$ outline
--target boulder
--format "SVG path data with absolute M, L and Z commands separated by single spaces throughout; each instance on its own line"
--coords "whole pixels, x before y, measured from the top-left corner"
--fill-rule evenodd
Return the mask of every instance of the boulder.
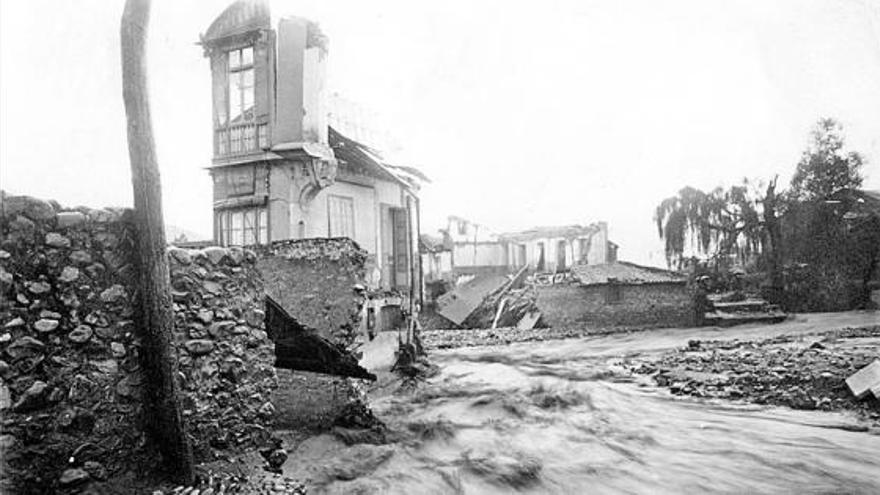
M 16 360 L 21 358 L 34 356 L 43 354 L 45 346 L 41 341 L 29 336 L 23 336 L 16 340 L 6 348 L 6 352 L 12 359 Z
M 59 228 L 69 228 L 84 223 L 86 219 L 85 215 L 83 213 L 76 211 L 66 211 L 64 212 L 59 212 L 56 216 L 56 223 Z
M 45 239 L 45 243 L 51 247 L 60 248 L 69 248 L 71 245 L 71 241 L 66 237 L 58 233 L 54 232 L 46 233 Z
M 101 300 L 106 303 L 114 303 L 119 301 L 125 297 L 126 293 L 125 289 L 122 285 L 116 284 L 101 292 L 100 297 Z
M 69 283 L 74 281 L 78 279 L 80 273 L 78 268 L 71 266 L 65 266 L 62 271 L 58 278 L 61 282 Z
M 57 329 L 59 325 L 59 321 L 53 319 L 49 319 L 43 318 L 34 323 L 34 327 L 38 332 L 43 333 L 48 333 L 53 331 Z
M 72 468 L 64 471 L 59 480 L 59 484 L 64 487 L 70 487 L 82 484 L 90 479 L 90 475 L 86 470 L 77 468 Z
M 73 342 L 78 344 L 82 344 L 90 340 L 93 334 L 92 328 L 87 325 L 79 325 L 72 331 L 68 334 L 68 338 Z
M 204 339 L 193 339 L 185 342 L 184 346 L 188 353 L 195 356 L 204 355 L 209 353 L 213 351 L 214 347 L 214 342 L 210 340 Z

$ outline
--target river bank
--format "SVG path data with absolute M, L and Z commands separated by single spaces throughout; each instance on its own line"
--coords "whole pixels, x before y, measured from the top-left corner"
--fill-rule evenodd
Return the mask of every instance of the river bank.
M 651 377 L 656 384 L 666 388 L 676 395 L 735 400 L 759 404 L 779 405 L 802 410 L 853 411 L 875 429 L 880 431 L 880 402 L 872 396 L 861 401 L 853 397 L 844 380 L 880 356 L 880 325 L 874 325 L 798 335 L 783 335 L 761 340 L 690 340 L 687 346 L 655 357 L 637 358 L 631 365 L 633 372 Z

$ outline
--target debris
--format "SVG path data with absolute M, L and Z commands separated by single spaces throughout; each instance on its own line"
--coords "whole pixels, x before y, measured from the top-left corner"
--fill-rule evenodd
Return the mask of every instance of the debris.
M 360 366 L 357 359 L 340 344 L 336 344 L 319 335 L 318 331 L 303 325 L 290 315 L 272 297 L 266 296 L 266 326 L 271 338 L 275 343 L 276 367 L 281 368 L 372 380 L 376 380 L 376 376 Z
M 526 313 L 518 322 L 516 326 L 517 330 L 529 330 L 533 329 L 542 316 L 540 311 L 534 310 Z
M 880 360 L 874 360 L 874 361 L 846 379 L 846 383 L 850 390 L 857 399 L 862 399 L 875 389 L 880 389 Z M 875 397 L 880 398 L 875 392 Z
M 477 277 L 445 294 L 437 299 L 437 313 L 457 325 L 461 325 L 483 302 L 487 297 L 505 286 L 510 281 L 506 276 L 491 274 Z

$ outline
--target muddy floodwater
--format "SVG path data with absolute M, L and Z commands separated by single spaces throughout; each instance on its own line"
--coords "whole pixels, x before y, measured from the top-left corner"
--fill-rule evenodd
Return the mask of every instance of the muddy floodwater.
M 464 348 L 431 354 L 442 371 L 413 396 L 387 395 L 374 402 L 375 411 L 392 429 L 407 432 L 406 439 L 390 445 L 346 447 L 328 437 L 315 439 L 297 448 L 302 477 L 314 473 L 317 465 L 347 462 L 347 470 L 323 487 L 330 493 L 719 493 L 880 493 L 880 434 L 849 431 L 858 421 L 850 414 L 795 410 L 676 397 L 642 379 L 632 377 L 622 365 L 623 357 L 665 350 L 693 338 L 717 338 L 804 332 L 821 328 L 877 322 L 877 314 L 853 313 L 843 316 L 804 317 L 769 330 L 753 327 L 724 331 L 700 329 L 584 339 L 516 344 L 502 347 Z

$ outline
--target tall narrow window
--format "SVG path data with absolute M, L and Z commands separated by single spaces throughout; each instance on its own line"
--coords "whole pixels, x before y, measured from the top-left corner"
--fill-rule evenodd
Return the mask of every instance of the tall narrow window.
M 259 230 L 258 243 L 261 244 L 268 244 L 268 217 L 266 209 L 259 209 L 258 212 L 258 232 Z
M 229 244 L 239 246 L 243 245 L 243 212 L 238 211 L 230 213 L 230 225 L 231 223 L 229 238 Z
M 254 100 L 255 96 L 254 81 L 253 47 L 245 47 L 229 51 L 229 124 L 233 125 L 251 121 L 254 117 Z M 241 136 L 242 140 L 250 136 Z
M 349 197 L 330 195 L 328 201 L 329 237 L 348 237 L 354 240 L 354 206 L 353 199 Z
M 256 210 L 247 210 L 242 213 L 243 221 L 243 245 L 251 245 L 256 244 L 256 234 L 257 230 L 256 217 Z

